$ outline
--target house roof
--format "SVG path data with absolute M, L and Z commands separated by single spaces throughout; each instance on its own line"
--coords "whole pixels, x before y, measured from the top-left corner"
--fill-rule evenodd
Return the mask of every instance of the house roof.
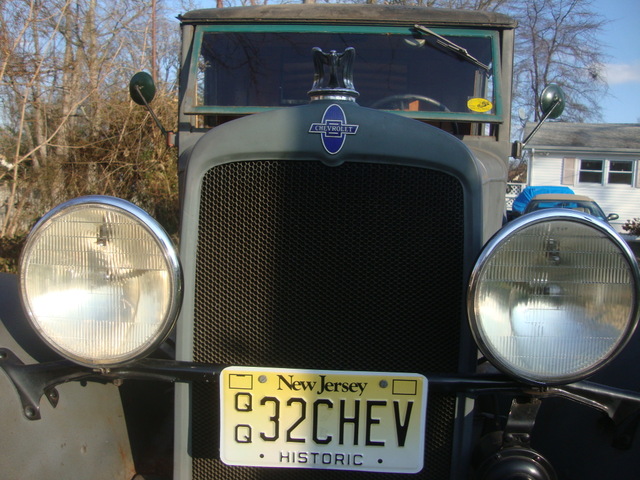
M 535 149 L 572 150 L 576 149 L 600 151 L 605 150 L 614 151 L 623 149 L 640 152 L 640 124 L 600 124 L 553 122 L 544 123 L 536 134 L 526 145 L 526 149 Z M 535 128 L 535 123 L 527 123 L 524 132 L 524 138 Z

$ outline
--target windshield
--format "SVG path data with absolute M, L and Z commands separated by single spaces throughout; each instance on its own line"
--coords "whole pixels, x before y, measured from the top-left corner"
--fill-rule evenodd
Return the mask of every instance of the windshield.
M 479 115 L 496 114 L 493 79 L 492 37 L 490 32 L 449 35 L 444 32 L 438 32 L 477 60 L 475 63 L 449 48 L 442 48 L 437 37 L 415 31 L 409 35 L 405 29 L 402 34 L 381 34 L 306 32 L 204 32 L 201 38 L 201 46 L 197 66 L 197 90 L 196 107 L 277 107 L 309 103 L 307 91 L 311 88 L 314 73 L 311 52 L 313 47 L 341 52 L 348 47 L 355 47 L 354 84 L 360 95 L 357 101 L 361 106 L 410 112 L 451 112 Z

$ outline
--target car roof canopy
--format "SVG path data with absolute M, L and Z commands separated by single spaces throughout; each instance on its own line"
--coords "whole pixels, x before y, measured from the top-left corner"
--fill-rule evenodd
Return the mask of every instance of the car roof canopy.
M 593 202 L 593 199 L 587 196 L 571 194 L 567 193 L 552 193 L 548 194 L 539 194 L 534 197 L 533 200 L 540 201 L 563 201 L 586 202 Z

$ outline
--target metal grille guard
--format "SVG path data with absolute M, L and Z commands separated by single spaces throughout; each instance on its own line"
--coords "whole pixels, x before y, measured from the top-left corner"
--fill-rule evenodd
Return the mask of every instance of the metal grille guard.
M 124 380 L 133 380 L 189 383 L 194 382 L 212 383 L 227 365 L 219 365 L 171 360 L 146 358 L 121 367 L 106 369 L 93 369 L 65 360 L 25 365 L 10 349 L 0 349 L 0 365 L 14 384 L 22 403 L 24 416 L 30 420 L 40 419 L 40 401 L 43 394 L 54 408 L 60 398 L 55 386 L 71 381 L 109 383 L 121 385 Z M 561 386 L 533 386 L 521 383 L 502 374 L 423 374 L 428 378 L 430 390 L 445 393 L 463 393 L 470 397 L 499 392 L 517 395 L 527 395 L 534 398 L 561 397 L 592 407 L 603 412 L 618 425 L 630 417 L 640 413 L 640 393 L 611 387 L 587 381 L 583 381 Z

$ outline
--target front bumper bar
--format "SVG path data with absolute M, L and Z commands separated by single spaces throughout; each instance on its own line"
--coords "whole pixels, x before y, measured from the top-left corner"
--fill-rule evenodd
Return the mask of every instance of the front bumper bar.
M 30 420 L 40 419 L 40 402 L 43 395 L 54 408 L 58 404 L 59 395 L 56 386 L 70 381 L 112 383 L 119 385 L 125 380 L 157 381 L 166 382 L 214 382 L 226 365 L 220 365 L 150 358 L 141 359 L 121 367 L 106 369 L 94 369 L 78 365 L 68 360 L 63 360 L 25 365 L 11 350 L 0 348 L 0 366 L 11 380 L 19 395 L 25 417 Z M 528 396 L 532 398 L 562 397 L 599 409 L 617 423 L 640 412 L 640 393 L 611 387 L 586 381 L 560 386 L 534 386 L 523 383 L 501 374 L 433 374 L 418 371 L 428 378 L 430 391 L 463 395 L 474 398 L 483 394 L 499 393 Z

